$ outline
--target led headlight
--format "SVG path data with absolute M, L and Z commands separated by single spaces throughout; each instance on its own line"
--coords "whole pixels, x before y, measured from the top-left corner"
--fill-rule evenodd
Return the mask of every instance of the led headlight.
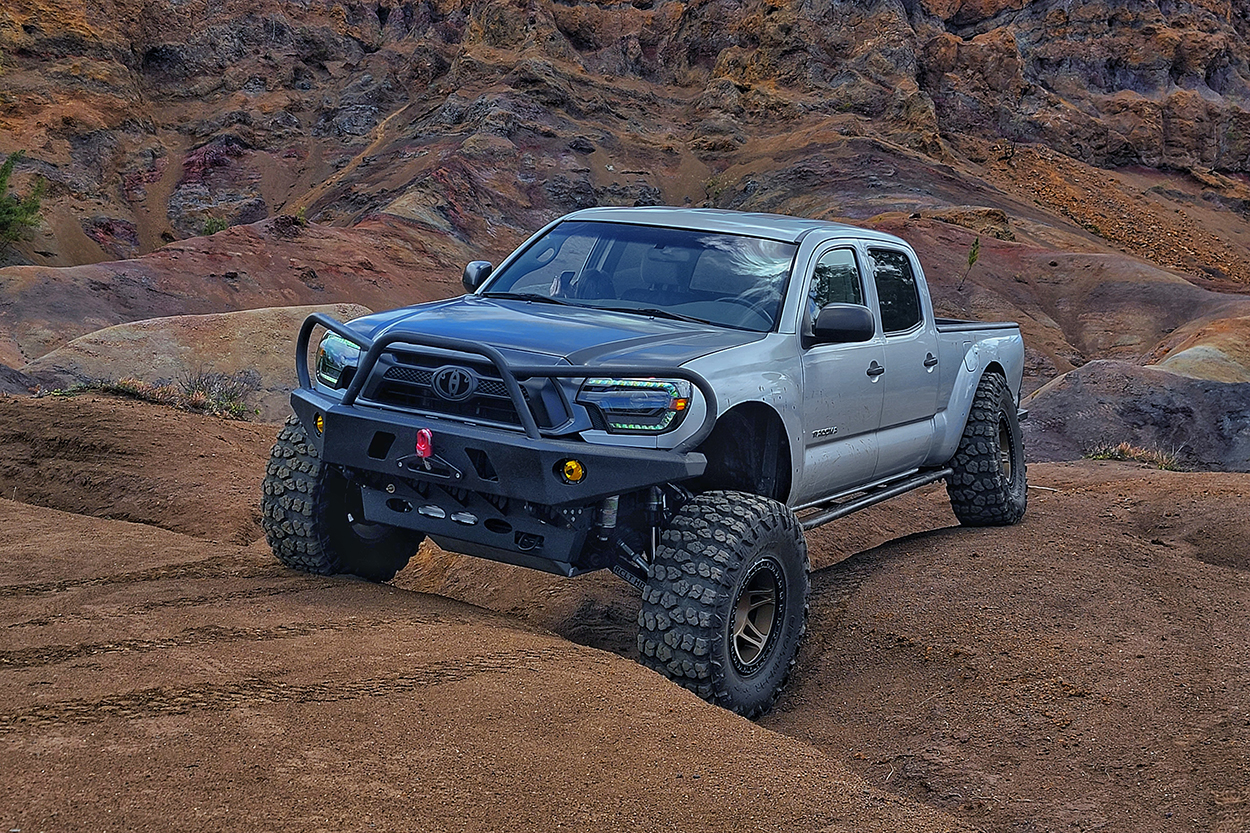
M 361 352 L 357 345 L 333 333 L 327 333 L 322 339 L 318 348 L 316 362 L 316 377 L 319 382 L 331 388 L 346 388 L 350 383 L 357 367 Z
M 582 386 L 575 401 L 588 407 L 597 426 L 613 433 L 655 434 L 671 430 L 678 426 L 691 404 L 691 384 L 683 380 L 590 378 Z

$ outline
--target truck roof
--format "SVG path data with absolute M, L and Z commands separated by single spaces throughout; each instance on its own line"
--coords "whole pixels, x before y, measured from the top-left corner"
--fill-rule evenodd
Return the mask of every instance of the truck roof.
M 721 209 L 646 206 L 642 207 L 603 207 L 584 209 L 566 216 L 563 220 L 614 222 L 745 235 L 795 243 L 811 232 L 818 231 L 833 236 L 842 236 L 896 243 L 905 243 L 900 238 L 886 233 L 841 223 L 793 216 L 764 213 L 741 212 Z

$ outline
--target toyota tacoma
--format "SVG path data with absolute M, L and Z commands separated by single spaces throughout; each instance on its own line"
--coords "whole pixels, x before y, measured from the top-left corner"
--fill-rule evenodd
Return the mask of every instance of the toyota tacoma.
M 1026 481 L 1018 409 L 1024 352 L 1017 325 L 936 319 L 917 253 L 897 236 L 821 220 L 717 210 L 647 207 L 585 209 L 548 224 L 497 266 L 478 260 L 464 268 L 465 296 L 373 314 L 345 323 L 318 313 L 306 319 L 298 339 L 293 414 L 278 436 L 263 485 L 263 526 L 279 560 L 300 570 L 389 581 L 427 537 L 447 550 L 569 576 L 607 568 L 642 590 L 638 643 L 642 662 L 712 702 L 751 717 L 768 710 L 789 678 L 806 625 L 810 567 L 803 531 L 921 486 L 944 479 L 956 518 L 970 526 L 1016 523 L 1026 511 Z

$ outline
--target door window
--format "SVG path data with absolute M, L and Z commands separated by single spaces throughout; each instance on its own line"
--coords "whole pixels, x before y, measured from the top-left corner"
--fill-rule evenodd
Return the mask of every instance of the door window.
M 821 256 L 814 270 L 809 292 L 806 323 L 809 334 L 818 311 L 829 303 L 864 304 L 864 296 L 857 261 L 853 249 L 834 249 Z

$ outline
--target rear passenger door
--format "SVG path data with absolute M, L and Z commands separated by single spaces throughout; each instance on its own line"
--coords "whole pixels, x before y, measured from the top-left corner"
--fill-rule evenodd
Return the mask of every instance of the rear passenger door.
M 884 339 L 883 407 L 876 477 L 887 477 L 919 466 L 927 456 L 933 437 L 939 383 L 937 338 L 934 328 L 928 324 L 918 278 L 919 268 L 908 251 L 884 245 L 868 247 L 868 261 L 877 296 Z
M 877 464 L 877 430 L 881 417 L 884 387 L 881 383 L 884 355 L 879 333 L 871 342 L 844 344 L 812 344 L 809 339 L 818 309 L 829 303 L 867 304 L 860 255 L 851 244 L 841 244 L 816 251 L 815 264 L 807 278 L 799 324 L 802 342 L 804 459 L 803 479 L 796 502 L 803 503 L 834 495 L 871 480 Z

